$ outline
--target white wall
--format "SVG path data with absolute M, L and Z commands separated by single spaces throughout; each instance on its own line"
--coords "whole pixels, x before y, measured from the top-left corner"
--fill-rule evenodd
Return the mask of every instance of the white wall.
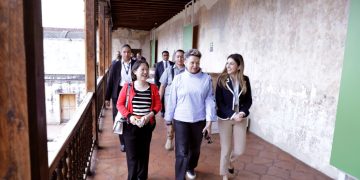
M 55 39 L 44 39 L 44 68 L 45 74 L 85 74 L 85 43 L 84 39 L 72 39 L 59 38 Z
M 45 74 L 85 74 L 85 48 L 84 39 L 75 39 L 55 38 L 53 39 L 47 38 L 43 40 L 44 44 L 44 70 Z M 60 115 L 59 94 L 56 92 L 61 89 L 65 93 L 76 93 L 77 105 L 81 102 L 86 93 L 85 88 L 85 82 L 74 81 L 61 83 L 57 81 L 53 83 L 45 82 L 46 114 L 48 124 L 60 124 Z
M 344 51 L 344 47 L 347 27 L 349 0 L 337 1 L 320 0 L 310 1 L 305 0 L 289 1 L 276 0 L 270 1 L 236 0 L 200 0 L 195 5 L 195 25 L 199 26 L 198 49 L 204 54 L 200 64 L 204 71 L 211 72 L 220 72 L 224 66 L 227 56 L 232 53 L 239 53 L 243 55 L 245 62 L 245 72 L 250 78 L 253 95 L 253 105 L 251 109 L 251 131 L 266 140 L 313 167 L 333 178 L 337 177 L 338 171 L 329 164 L 332 144 Z M 184 14 L 180 13 L 162 25 L 157 29 L 158 47 L 158 54 L 164 49 L 171 51 L 182 47 L 182 28 L 184 24 Z M 210 52 L 210 43 L 213 43 L 214 51 Z

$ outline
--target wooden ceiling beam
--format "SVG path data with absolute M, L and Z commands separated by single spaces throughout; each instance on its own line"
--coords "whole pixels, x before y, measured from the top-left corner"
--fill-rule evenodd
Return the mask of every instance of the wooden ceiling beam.
M 139 0 L 111 0 L 111 14 L 113 22 L 113 28 L 115 29 L 118 27 L 125 27 L 133 29 L 145 30 L 149 30 L 164 23 L 164 22 L 177 14 L 184 9 L 184 5 L 191 1 L 189 0 L 145 0 L 147 1 Z
M 164 12 L 150 12 L 146 13 L 136 12 L 129 12 L 125 13 L 114 13 L 111 15 L 122 16 L 126 17 L 133 16 L 170 16 L 174 13 Z
M 147 11 L 152 10 L 150 11 L 160 10 L 177 11 L 179 11 L 185 8 L 171 7 L 143 7 L 145 8 L 141 7 L 125 7 L 127 8 L 121 7 L 112 7 L 112 9 L 116 9 L 115 10 L 120 12 L 123 11 L 127 11 L 131 10 L 141 12 Z
M 156 26 L 143 26 L 139 25 L 141 26 L 127 25 L 115 25 L 114 24 L 113 29 L 122 28 L 128 28 L 138 30 L 142 30 L 149 31 Z
M 136 25 L 140 24 L 145 25 L 145 24 L 152 25 L 152 26 L 156 24 L 155 23 L 151 23 L 154 21 L 149 21 L 145 19 L 140 19 L 142 20 L 136 19 L 129 19 L 131 20 L 122 21 L 120 20 L 113 24 L 115 25 L 122 24 L 126 24 L 130 25 L 132 24 Z M 166 19 L 161 19 L 161 21 L 166 21 Z M 161 25 L 159 23 L 161 22 L 157 22 L 157 25 Z
M 143 1 L 112 1 L 112 6 L 115 5 L 130 5 L 128 4 L 135 5 L 157 5 L 159 6 L 164 5 L 177 6 L 181 5 L 179 6 L 183 6 L 188 3 L 187 2 L 183 2 L 177 1 L 178 2 L 168 1 L 165 0 L 160 2 Z
M 154 4 L 113 4 L 112 7 L 136 7 L 140 8 L 153 7 L 176 7 L 180 8 L 178 7 L 184 8 L 185 5 L 179 4 L 181 5 L 174 5 L 168 4 L 170 5 L 162 4 L 164 5 Z
M 129 10 L 120 11 L 114 12 L 111 13 L 114 14 L 122 14 L 133 13 L 142 14 L 155 13 L 159 13 L 174 14 L 174 13 L 175 12 L 171 10 L 154 10 L 156 9 L 152 10 L 141 11 L 133 10 L 129 9 Z M 179 11 L 175 11 L 176 13 L 177 12 Z

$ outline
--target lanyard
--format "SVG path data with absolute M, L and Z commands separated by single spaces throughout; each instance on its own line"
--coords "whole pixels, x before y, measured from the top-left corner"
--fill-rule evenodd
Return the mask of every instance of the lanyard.
M 128 75 L 128 74 L 130 67 L 130 63 L 127 65 L 126 66 L 124 62 L 122 62 L 124 68 L 127 75 Z

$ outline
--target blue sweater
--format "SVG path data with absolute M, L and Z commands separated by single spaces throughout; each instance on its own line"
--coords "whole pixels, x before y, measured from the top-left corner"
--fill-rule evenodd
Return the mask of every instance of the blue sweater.
M 193 123 L 204 120 L 209 121 L 216 121 L 216 114 L 214 98 L 213 94 L 211 78 L 208 74 L 201 72 L 193 74 L 186 70 L 180 74 L 175 76 L 171 86 L 170 95 L 166 106 L 165 117 L 164 119 L 169 122 L 175 119 L 184 122 Z

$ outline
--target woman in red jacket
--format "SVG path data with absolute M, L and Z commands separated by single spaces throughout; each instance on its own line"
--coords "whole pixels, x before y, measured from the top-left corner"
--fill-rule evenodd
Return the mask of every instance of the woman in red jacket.
M 123 134 L 126 146 L 126 154 L 128 170 L 128 180 L 148 179 L 148 164 L 149 160 L 150 144 L 152 136 L 152 132 L 155 127 L 155 114 L 161 110 L 161 100 L 156 85 L 148 83 L 147 81 L 149 74 L 149 66 L 147 62 L 143 60 L 137 60 L 133 66 L 131 71 L 133 83 L 127 84 L 121 89 L 118 101 L 117 102 L 117 110 L 125 117 L 127 117 L 127 123 L 124 123 Z M 125 106 L 127 97 L 126 93 L 128 88 L 130 88 L 128 103 L 128 107 Z

